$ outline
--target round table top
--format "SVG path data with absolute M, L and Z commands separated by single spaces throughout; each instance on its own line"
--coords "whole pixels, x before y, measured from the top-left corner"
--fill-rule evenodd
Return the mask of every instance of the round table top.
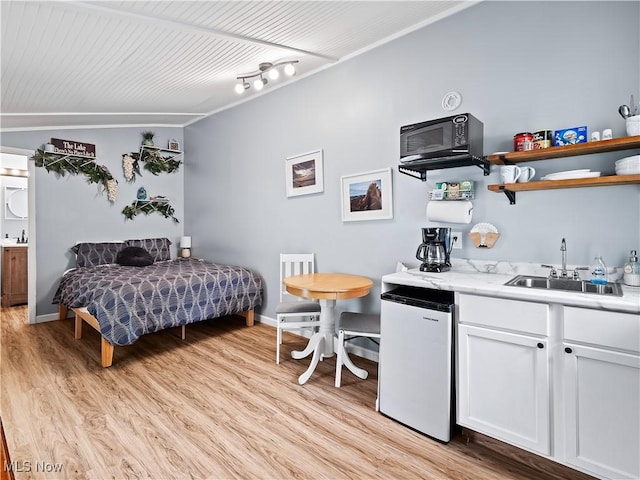
M 368 294 L 373 284 L 373 282 L 368 278 L 356 275 L 336 273 L 314 273 L 312 274 L 304 274 L 287 277 L 283 281 L 289 293 L 302 297 L 320 299 L 345 299 L 361 297 Z

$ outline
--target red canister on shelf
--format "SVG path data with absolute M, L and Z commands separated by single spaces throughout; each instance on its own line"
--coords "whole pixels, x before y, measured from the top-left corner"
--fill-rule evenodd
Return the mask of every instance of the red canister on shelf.
M 529 132 L 522 132 L 514 135 L 514 151 L 524 151 L 533 150 L 533 135 Z
M 551 147 L 552 145 L 553 132 L 550 130 L 544 130 L 542 131 L 538 131 L 533 134 L 533 149 L 542 149 Z

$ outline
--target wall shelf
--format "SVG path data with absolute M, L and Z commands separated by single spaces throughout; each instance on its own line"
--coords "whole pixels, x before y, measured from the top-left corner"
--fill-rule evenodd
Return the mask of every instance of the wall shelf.
M 138 213 L 144 213 L 146 216 L 156 212 L 167 218 L 171 218 L 175 223 L 179 223 L 179 221 L 174 215 L 175 211 L 167 199 L 161 201 L 147 200 L 136 200 L 124 208 L 122 212 L 126 219 L 132 220 Z
M 139 152 L 141 159 L 144 151 L 147 150 L 153 152 L 157 154 L 161 152 L 164 153 L 168 153 L 169 155 L 161 157 L 166 160 L 172 160 L 182 155 L 184 153 L 178 150 L 174 150 L 148 145 L 141 144 Z
M 73 169 L 77 171 L 83 166 L 96 162 L 96 157 L 92 156 L 76 155 L 54 152 L 47 152 L 43 150 L 37 149 L 35 157 L 40 161 L 38 166 L 42 166 L 46 168 L 61 162 Z
M 494 154 L 487 156 L 487 160 L 493 164 L 502 165 L 559 158 L 626 150 L 640 148 L 640 135 L 634 136 L 569 145 L 535 150 Z M 539 181 L 522 183 L 499 184 L 487 185 L 488 190 L 506 195 L 512 205 L 516 204 L 516 191 L 527 191 L 604 186 L 613 186 L 635 184 L 640 184 L 640 174 L 637 175 L 618 175 L 589 178 Z
M 182 151 L 158 147 L 151 145 L 146 145 L 142 144 L 138 152 L 124 153 L 122 162 L 125 180 L 130 183 L 135 182 L 136 176 L 141 175 L 140 163 L 142 163 L 144 169 L 150 172 L 154 175 L 158 175 L 161 173 L 172 173 L 178 170 L 182 162 L 179 158 L 183 155 Z
M 398 166 L 399 172 L 419 179 L 424 182 L 427 178 L 426 171 L 468 166 L 479 166 L 483 171 L 485 176 L 489 175 L 490 169 L 490 164 L 486 157 L 477 157 L 469 155 L 465 155 L 455 158 L 444 158 L 419 160 L 405 163 Z
M 499 193 L 504 193 L 509 199 L 511 204 L 515 204 L 515 192 L 557 189 L 576 188 L 602 186 L 610 186 L 636 184 L 640 184 L 640 174 L 636 175 L 618 175 L 590 178 L 563 180 L 555 180 L 539 181 L 523 183 L 515 183 L 499 185 L 488 185 L 488 190 Z
M 517 163 L 568 157 L 640 148 L 640 135 L 637 136 L 625 137 L 608 140 L 604 140 L 563 146 L 553 147 L 544 149 L 496 154 L 489 155 L 485 158 L 490 162 L 497 165 L 513 164 Z
M 107 193 L 107 197 L 110 202 L 114 202 L 117 197 L 117 182 L 111 174 L 106 166 L 97 164 L 95 157 L 91 156 L 75 155 L 53 152 L 46 152 L 40 149 L 36 149 L 30 160 L 34 160 L 36 167 L 44 167 L 47 172 L 52 172 L 64 177 L 67 174 L 76 175 L 81 174 L 85 175 L 89 183 L 94 183 L 101 184 Z

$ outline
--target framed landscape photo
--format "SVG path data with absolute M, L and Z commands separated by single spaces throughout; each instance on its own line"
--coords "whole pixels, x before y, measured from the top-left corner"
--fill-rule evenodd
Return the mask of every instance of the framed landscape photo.
M 378 170 L 359 174 L 341 176 L 342 205 L 342 221 L 380 220 L 393 218 L 392 185 L 391 168 Z
M 317 193 L 323 192 L 323 153 L 321 149 L 311 152 L 286 158 L 286 192 L 288 197 Z

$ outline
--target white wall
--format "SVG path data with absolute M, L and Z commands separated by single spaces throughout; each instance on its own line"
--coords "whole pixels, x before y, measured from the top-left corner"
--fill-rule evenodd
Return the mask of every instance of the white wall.
M 414 254 L 420 239 L 420 228 L 428 225 L 425 214 L 428 193 L 437 181 L 472 179 L 478 186 L 472 225 L 452 225 L 466 234 L 476 222 L 491 222 L 503 234 L 494 249 L 474 249 L 467 239 L 463 250 L 454 251 L 455 257 L 531 262 L 560 263 L 560 239 L 567 238 L 569 264 L 589 265 L 598 253 L 611 265 L 623 265 L 629 251 L 640 246 L 639 186 L 606 187 L 519 193 L 516 206 L 511 206 L 504 195 L 488 192 L 486 185 L 499 182 L 497 168 L 486 178 L 476 166 L 432 172 L 426 184 L 397 172 L 400 125 L 446 116 L 440 105 L 444 94 L 454 89 L 464 96 L 460 112 L 471 112 L 485 123 L 484 153 L 511 150 L 514 133 L 586 125 L 595 130 L 613 128 L 615 136 L 624 136 L 624 122 L 616 110 L 633 95 L 640 99 L 639 2 L 483 2 L 456 15 L 287 86 L 193 124 L 184 129 L 190 160 L 185 169 L 185 232 L 193 237 L 194 256 L 256 268 L 267 281 L 266 302 L 261 312 L 273 318 L 277 300 L 278 254 L 282 252 L 316 252 L 318 270 L 356 273 L 372 278 L 377 286 L 368 298 L 340 303 L 338 308 L 377 311 L 381 275 L 393 271 L 398 259 L 416 265 Z M 389 167 L 394 169 L 394 216 L 393 220 L 347 223 L 341 222 L 340 176 Z M 324 149 L 324 193 L 290 198 L 285 195 L 284 158 L 316 149 Z M 578 167 L 614 173 L 613 161 L 634 152 L 618 152 L 534 163 L 539 175 Z

